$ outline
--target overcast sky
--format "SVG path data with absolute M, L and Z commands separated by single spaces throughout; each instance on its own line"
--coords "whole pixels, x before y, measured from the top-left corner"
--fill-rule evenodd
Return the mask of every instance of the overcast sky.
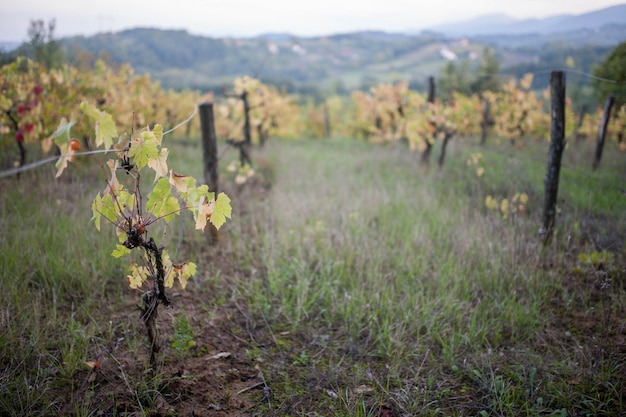
M 56 19 L 56 36 L 89 35 L 138 27 L 153 27 L 165 29 L 187 29 L 191 34 L 219 37 L 227 36 L 246 37 L 271 32 L 286 32 L 300 36 L 323 35 L 361 30 L 418 31 L 443 23 L 449 23 L 491 13 L 504 13 L 517 18 L 539 18 L 560 14 L 579 14 L 623 3 L 624 0 L 333 0 L 172 0 L 165 1 L 139 0 L 0 0 L 0 41 L 25 41 L 30 19 Z

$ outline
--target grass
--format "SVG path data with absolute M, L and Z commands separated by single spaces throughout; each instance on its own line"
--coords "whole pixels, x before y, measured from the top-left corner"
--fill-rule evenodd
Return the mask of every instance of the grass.
M 378 147 L 348 139 L 276 142 L 255 153 L 258 177 L 254 183 L 236 187 L 223 172 L 222 186 L 232 199 L 236 216 L 222 231 L 218 247 L 209 247 L 204 236 L 191 233 L 191 219 L 173 223 L 166 236 L 169 251 L 198 262 L 199 272 L 183 294 L 173 290 L 177 310 L 165 312 L 161 322 L 168 345 L 163 352 L 163 374 L 151 379 L 144 375 L 147 348 L 133 308 L 138 296 L 125 288 L 123 266 L 109 256 L 115 238 L 111 230 L 98 234 L 89 223 L 89 203 L 98 186 L 87 168 L 57 183 L 44 173 L 0 183 L 3 197 L 0 201 L 0 318 L 0 414 L 87 415 L 104 410 L 112 414 L 188 414 L 220 410 L 224 415 L 324 415 L 347 416 L 461 415 L 512 416 L 557 415 L 619 415 L 624 412 L 624 339 L 626 198 L 619 193 L 624 182 L 623 156 L 607 150 L 601 169 L 591 172 L 586 143 L 573 144 L 566 150 L 560 188 L 558 230 L 552 243 L 544 248 L 537 233 L 543 202 L 543 181 L 547 146 L 532 144 L 515 151 L 506 145 L 481 147 L 453 141 L 444 169 L 426 171 L 404 147 Z M 201 175 L 197 144 L 181 141 L 172 144 L 170 164 L 177 171 Z M 503 217 L 485 207 L 486 195 L 509 198 L 518 191 L 529 195 L 526 213 Z M 485 174 L 478 178 L 466 159 L 473 153 L 482 152 Z M 102 368 L 86 386 L 91 374 L 85 363 L 102 356 Z M 182 340 L 184 353 L 170 346 Z

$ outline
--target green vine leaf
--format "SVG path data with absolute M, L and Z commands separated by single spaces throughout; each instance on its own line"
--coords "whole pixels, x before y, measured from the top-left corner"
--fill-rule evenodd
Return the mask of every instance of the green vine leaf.
M 141 136 L 133 139 L 128 154 L 134 161 L 138 169 L 141 169 L 148 164 L 150 160 L 158 158 L 159 154 L 157 140 L 152 132 L 142 132 Z
M 97 147 L 104 145 L 104 149 L 109 149 L 113 144 L 113 138 L 118 136 L 114 121 L 111 115 L 105 112 L 99 110 L 93 105 L 87 102 L 81 102 L 80 108 L 86 116 L 95 122 L 95 130 L 96 132 L 95 143 Z
M 179 214 L 180 206 L 178 199 L 173 196 L 171 192 L 171 187 L 167 178 L 162 178 L 157 181 L 151 193 L 148 195 L 147 210 L 157 217 L 163 217 L 168 222 L 173 218 L 175 214 Z
M 119 258 L 130 253 L 132 251 L 131 250 L 124 246 L 119 244 L 117 244 L 115 249 L 111 254 L 114 258 Z
M 98 231 L 100 231 L 101 221 L 102 216 L 107 220 L 113 223 L 116 223 L 117 219 L 118 210 L 113 198 L 110 194 L 102 196 L 98 194 L 92 203 L 92 211 L 93 215 L 92 220 L 94 220 L 95 225 Z
M 226 222 L 226 218 L 231 218 L 232 212 L 232 208 L 230 204 L 230 198 L 224 193 L 220 193 L 215 201 L 212 212 L 210 218 L 210 222 L 218 229 Z
M 152 130 L 152 132 L 159 147 L 160 145 L 161 147 L 163 135 L 163 129 L 162 125 L 158 124 L 156 124 Z

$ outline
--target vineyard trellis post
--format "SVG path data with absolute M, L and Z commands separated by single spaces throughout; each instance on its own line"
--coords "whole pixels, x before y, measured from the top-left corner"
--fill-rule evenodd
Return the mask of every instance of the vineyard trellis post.
M 596 170 L 599 166 L 601 159 L 607 131 L 607 128 L 610 118 L 611 111 L 615 101 L 615 96 L 610 94 L 605 103 L 604 111 L 603 116 L 598 135 L 598 139 L 594 158 L 593 165 L 593 169 Z
M 244 90 L 241 95 L 241 99 L 244 105 L 244 123 L 243 130 L 244 140 L 245 144 L 249 146 L 251 143 L 251 136 L 250 117 L 249 115 L 250 111 L 250 107 L 248 99 L 248 92 Z
M 212 102 L 204 102 L 199 105 L 199 110 L 201 126 L 201 134 L 203 161 L 203 169 L 205 182 L 208 186 L 210 191 L 214 192 L 217 195 L 219 188 L 218 159 L 217 146 L 217 138 L 215 128 L 214 110 Z M 216 242 L 219 238 L 218 231 L 211 223 L 209 230 L 212 242 Z
M 544 203 L 542 221 L 542 225 L 540 232 L 544 237 L 544 243 L 548 243 L 552 236 L 555 223 L 557 198 L 562 155 L 565 147 L 565 75 L 563 71 L 552 71 L 550 79 L 551 97 L 551 139 L 548 156 L 547 172 L 544 181 Z
M 587 106 L 583 104 L 579 110 L 579 111 L 577 120 L 573 135 L 574 139 L 575 137 L 576 142 L 578 142 L 582 139 L 583 135 L 581 135 L 580 130 L 583 124 L 583 122 L 587 112 Z
M 323 105 L 324 126 L 326 139 L 331 137 L 331 132 L 330 115 L 329 110 L 328 103 L 326 100 Z
M 488 134 L 488 129 L 494 125 L 494 121 L 491 115 L 491 101 L 487 98 L 484 99 L 483 115 L 481 123 L 481 140 L 480 144 L 485 145 Z
M 435 78 L 430 75 L 429 80 L 428 98 L 427 99 L 428 105 L 434 104 L 436 99 L 436 95 Z M 428 166 L 430 162 L 430 155 L 432 151 L 433 144 L 427 140 L 426 143 L 426 147 L 423 152 L 421 156 L 422 163 L 426 164 Z

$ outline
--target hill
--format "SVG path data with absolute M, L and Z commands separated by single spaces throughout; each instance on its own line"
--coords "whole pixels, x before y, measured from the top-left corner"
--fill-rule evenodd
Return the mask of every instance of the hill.
M 610 24 L 624 24 L 626 20 L 626 3 L 579 15 L 557 15 L 542 19 L 531 19 L 519 20 L 503 14 L 496 14 L 481 16 L 474 19 L 441 25 L 432 28 L 431 30 L 450 36 L 471 36 L 500 34 L 505 35 L 538 34 L 547 35 L 571 32 L 583 29 L 592 30 L 599 29 Z
M 366 88 L 377 83 L 407 80 L 417 89 L 425 88 L 427 77 L 438 74 L 450 60 L 469 60 L 476 66 L 485 47 L 494 48 L 504 73 L 514 73 L 521 69 L 564 67 L 567 58 L 573 58 L 578 70 L 588 71 L 614 46 L 626 39 L 626 23 L 597 26 L 610 20 L 607 16 L 621 16 L 626 6 L 617 6 L 581 16 L 557 16 L 537 22 L 515 22 L 503 15 L 485 16 L 469 23 L 494 31 L 505 26 L 513 28 L 509 34 L 490 34 L 459 36 L 431 31 L 414 34 L 367 31 L 316 37 L 299 37 L 284 33 L 269 33 L 251 38 L 213 38 L 193 35 L 183 30 L 167 30 L 140 28 L 86 37 L 62 38 L 62 43 L 70 57 L 77 61 L 91 61 L 97 57 L 104 57 L 114 63 L 130 63 L 139 73 L 149 73 L 166 87 L 179 89 L 188 88 L 218 91 L 238 76 L 250 75 L 279 86 L 290 92 L 312 94 L 348 91 L 355 88 Z M 549 25 L 555 28 L 571 28 L 564 32 L 534 30 Z M 515 34 L 522 24 L 528 24 L 529 33 Z M 472 25 L 456 26 L 470 34 Z

